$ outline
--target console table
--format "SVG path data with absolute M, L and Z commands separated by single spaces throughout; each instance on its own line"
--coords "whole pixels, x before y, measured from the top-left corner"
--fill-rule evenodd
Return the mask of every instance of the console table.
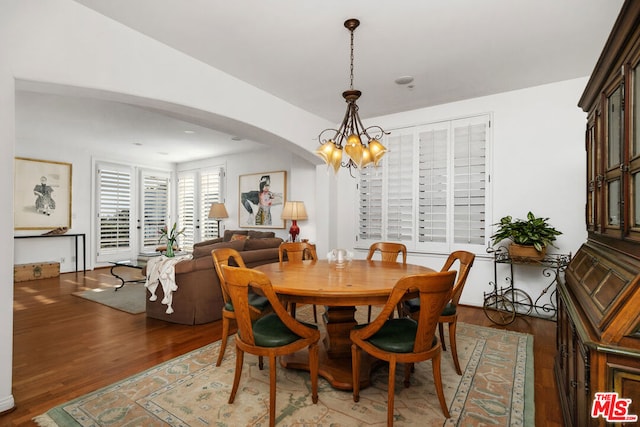
M 67 233 L 63 234 L 59 234 L 37 235 L 24 235 L 14 236 L 14 239 L 46 238 L 54 238 L 73 237 L 75 241 L 75 271 L 78 272 L 78 241 L 80 237 L 82 240 L 83 270 L 83 273 L 86 273 L 86 237 L 85 233 Z

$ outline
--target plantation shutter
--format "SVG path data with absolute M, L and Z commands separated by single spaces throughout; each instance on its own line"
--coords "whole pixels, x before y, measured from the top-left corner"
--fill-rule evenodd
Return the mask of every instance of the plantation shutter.
M 201 237 L 202 240 L 213 239 L 219 237 L 218 234 L 217 221 L 211 218 L 208 218 L 209 211 L 212 203 L 221 201 L 221 193 L 222 169 L 215 169 L 217 170 L 207 171 L 202 173 L 200 182 L 201 182 L 200 188 L 201 192 L 200 199 L 200 218 L 202 218 Z
M 370 166 L 360 170 L 359 175 L 358 193 L 359 211 L 358 217 L 359 221 L 359 227 L 358 240 L 361 242 L 373 241 L 378 241 L 382 239 L 382 194 L 383 184 L 382 169 Z
M 178 215 L 177 228 L 180 230 L 184 229 L 184 233 L 179 236 L 178 245 L 183 249 L 191 249 L 195 241 L 195 173 L 181 173 L 178 178 L 177 189 Z
M 488 121 L 483 117 L 474 119 L 454 121 L 452 125 L 453 129 L 454 161 L 453 184 L 453 198 L 454 214 L 453 224 L 454 244 L 465 244 L 484 245 L 485 240 L 486 190 L 486 146 Z
M 414 167 L 413 152 L 413 134 L 401 134 L 396 136 L 392 135 L 385 140 L 388 151 L 385 157 L 387 173 L 386 208 L 386 240 L 397 242 L 413 242 L 413 171 Z
M 448 159 L 448 146 L 449 134 L 448 123 L 440 123 L 419 132 L 419 148 L 418 215 L 418 242 L 445 243 L 447 239 Z
M 449 253 L 454 250 L 461 249 L 483 253 L 486 245 L 485 218 L 490 215 L 488 211 L 488 160 L 490 115 L 481 115 L 470 117 L 393 130 L 384 142 L 388 149 L 380 168 L 369 167 L 359 171 L 358 196 L 359 205 L 357 247 L 364 248 L 377 240 L 403 242 L 409 250 L 419 252 Z
M 109 255 L 115 255 L 123 253 L 129 253 L 131 248 L 131 221 L 132 179 L 131 168 L 124 166 L 103 164 L 98 166 L 97 183 L 98 188 L 97 207 L 98 226 L 97 253 L 99 261 L 105 261 L 110 259 Z
M 142 252 L 155 249 L 159 243 L 159 230 L 165 225 L 172 226 L 167 223 L 169 215 L 168 209 L 169 199 L 169 177 L 165 174 L 161 174 L 150 172 L 142 172 L 142 211 L 143 215 L 142 220 Z

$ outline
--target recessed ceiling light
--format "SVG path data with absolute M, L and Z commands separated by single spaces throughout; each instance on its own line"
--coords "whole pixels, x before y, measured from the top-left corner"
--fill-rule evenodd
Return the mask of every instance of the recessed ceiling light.
M 143 144 L 139 142 L 135 142 L 131 144 L 138 146 L 142 146 Z
M 157 152 L 158 154 L 163 155 L 169 155 L 169 153 L 167 152 Z
M 233 136 L 230 138 L 234 141 L 241 141 L 242 139 L 241 137 L 237 136 Z
M 184 133 L 187 134 L 193 134 L 196 132 L 192 130 L 185 130 Z
M 395 79 L 395 83 L 399 85 L 405 85 L 410 83 L 413 82 L 414 78 L 415 77 L 409 76 L 402 76 Z

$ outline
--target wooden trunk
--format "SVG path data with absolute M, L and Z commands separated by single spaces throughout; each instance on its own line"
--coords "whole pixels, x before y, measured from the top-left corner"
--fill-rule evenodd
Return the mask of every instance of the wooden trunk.
M 39 263 L 23 264 L 14 265 L 14 282 L 20 282 L 47 278 L 58 277 L 60 273 L 60 264 L 57 262 L 43 262 Z

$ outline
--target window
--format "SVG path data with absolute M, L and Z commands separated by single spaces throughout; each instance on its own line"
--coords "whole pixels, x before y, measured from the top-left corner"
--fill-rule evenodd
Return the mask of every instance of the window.
M 201 172 L 200 181 L 200 218 L 202 218 L 201 225 L 201 240 L 213 239 L 218 237 L 217 221 L 208 217 L 209 211 L 212 203 L 221 201 L 221 193 L 222 169 Z
M 192 248 L 195 241 L 195 174 L 191 173 L 179 174 L 177 190 L 178 208 L 178 229 L 184 229 L 184 233 L 179 238 L 178 244 L 183 248 Z
M 131 167 L 109 164 L 99 164 L 97 172 L 97 215 L 98 219 L 97 242 L 98 247 L 97 253 L 98 261 L 108 261 L 125 253 L 129 253 L 131 249 L 131 229 L 132 175 Z
M 159 243 L 159 229 L 170 221 L 169 206 L 170 172 L 138 169 L 133 166 L 103 162 L 96 162 L 96 226 L 97 262 L 106 262 L 127 259 L 135 259 L 138 254 L 155 250 Z
M 222 192 L 222 186 L 224 175 L 224 169 L 220 167 L 199 171 L 186 171 L 179 174 L 178 181 L 178 228 L 185 229 L 184 235 L 180 236 L 179 246 L 184 249 L 191 249 L 194 243 L 218 237 L 217 221 L 207 217 L 212 203 L 223 201 Z
M 410 250 L 420 252 L 440 252 L 447 253 L 457 249 L 484 251 L 486 243 L 486 219 L 488 215 L 487 158 L 490 119 L 488 115 L 478 116 L 394 130 L 385 139 L 384 144 L 389 150 L 379 168 L 370 167 L 360 171 L 358 186 L 359 205 L 357 246 L 365 248 L 375 241 L 384 240 L 403 242 Z
M 141 189 L 142 201 L 142 208 L 141 231 L 142 237 L 141 248 L 141 252 L 153 250 L 158 246 L 159 231 L 163 226 L 167 224 L 169 216 L 169 174 L 147 171 L 142 171 L 141 175 L 142 191 Z

